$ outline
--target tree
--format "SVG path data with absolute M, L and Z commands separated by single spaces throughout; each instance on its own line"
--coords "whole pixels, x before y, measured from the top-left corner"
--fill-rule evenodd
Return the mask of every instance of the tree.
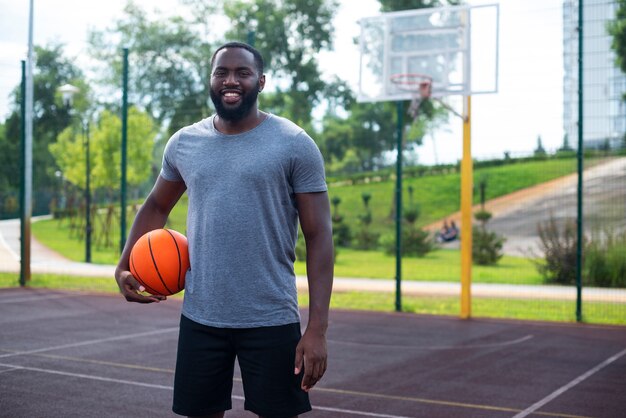
M 537 138 L 537 147 L 534 151 L 534 156 L 538 157 L 542 157 L 546 156 L 546 151 L 543 146 L 542 143 L 542 139 L 540 135 Z
M 150 18 L 147 12 L 129 0 L 124 10 L 124 16 L 115 22 L 112 28 L 101 31 L 95 30 L 89 33 L 90 53 L 93 57 L 105 63 L 106 72 L 102 74 L 102 81 L 113 88 L 118 89 L 122 74 L 121 52 L 123 47 L 129 47 L 129 102 L 146 109 L 159 125 L 169 122 L 168 134 L 171 134 L 183 126 L 201 119 L 209 112 L 210 58 L 214 46 L 211 40 L 211 24 L 217 14 L 220 3 L 197 0 L 185 0 L 182 2 L 191 9 L 193 18 L 184 18 L 182 13 L 172 17 L 165 17 L 156 10 L 154 18 Z
M 305 128 L 309 128 L 311 124 L 311 115 L 313 108 L 319 104 L 327 90 L 317 63 L 317 54 L 322 50 L 331 48 L 333 32 L 332 19 L 337 7 L 337 0 L 255 0 L 249 1 L 238 0 L 225 3 L 224 12 L 231 21 L 233 29 L 227 33 L 230 39 L 248 40 L 249 34 L 254 33 L 254 45 L 263 55 L 268 70 L 279 82 L 275 83 L 277 94 L 274 99 L 285 93 L 288 97 L 280 99 L 285 107 L 281 113 Z M 261 105 L 267 105 L 262 100 Z M 280 85 L 287 86 L 281 89 Z
M 617 7 L 615 19 L 611 21 L 607 24 L 607 29 L 610 35 L 613 37 L 611 46 L 616 54 L 616 63 L 622 72 L 626 73 L 626 0 L 617 0 L 618 7 Z M 626 92 L 624 98 L 626 101 Z
M 346 110 L 350 113 L 342 122 L 351 128 L 348 132 L 352 135 L 346 140 L 341 141 L 339 146 L 331 151 L 332 155 L 341 159 L 343 154 L 352 157 L 356 154 L 360 162 L 362 170 L 373 170 L 379 168 L 382 162 L 382 154 L 396 149 L 396 113 L 396 104 L 388 102 L 370 103 L 356 103 L 352 100 L 347 102 Z M 409 101 L 403 103 L 405 125 L 404 130 L 404 150 L 413 145 L 421 145 L 424 134 L 448 120 L 448 112 L 444 107 L 427 100 L 422 102 L 420 109 L 420 117 L 416 119 L 409 114 Z M 393 1 L 389 0 L 380 0 L 381 12 L 387 12 L 438 6 L 445 4 L 458 4 L 458 1 L 451 0 L 447 2 L 440 1 L 412 0 Z M 328 144 L 341 130 L 337 128 L 338 123 L 336 115 L 329 115 L 329 121 L 324 120 L 324 143 L 327 149 L 331 148 Z M 348 153 L 347 149 L 353 151 Z M 328 133 L 327 128 L 331 129 Z
M 569 142 L 569 138 L 567 132 L 564 136 L 563 140 L 563 144 L 561 148 L 557 151 L 565 152 L 569 152 L 573 151 L 573 149 L 570 145 Z
M 381 11 L 384 12 L 399 11 L 415 9 L 437 7 L 448 5 L 456 5 L 460 4 L 460 0 L 449 0 L 445 1 L 437 0 L 378 0 L 381 4 Z
M 63 45 L 59 44 L 52 44 L 45 47 L 35 46 L 35 54 L 37 64 L 34 68 L 33 81 L 34 92 L 33 133 L 33 190 L 37 191 L 53 187 L 58 183 L 54 174 L 58 169 L 54 159 L 49 151 L 49 145 L 55 142 L 58 134 L 70 124 L 71 117 L 68 109 L 63 105 L 58 92 L 58 87 L 66 83 L 84 86 L 82 73 L 71 60 L 64 56 Z M 20 106 L 21 100 L 20 87 L 16 86 L 12 94 L 12 110 L 6 121 L 4 134 L 0 136 L 0 185 L 5 184 L 11 189 L 18 190 L 20 181 L 20 143 L 21 119 Z
M 121 121 L 119 117 L 108 110 L 103 110 L 100 115 L 97 122 L 89 129 L 91 178 L 92 187 L 105 189 L 111 192 L 119 189 L 120 183 L 121 143 Z M 151 167 L 151 150 L 153 146 L 156 132 L 154 123 L 148 114 L 132 106 L 129 110 L 128 125 L 128 153 L 127 180 L 129 185 L 138 185 L 150 177 Z M 62 131 L 56 143 L 50 145 L 50 150 L 62 172 L 65 178 L 71 183 L 81 188 L 85 187 L 86 176 L 84 138 L 85 132 L 81 132 L 81 127 L 74 124 Z

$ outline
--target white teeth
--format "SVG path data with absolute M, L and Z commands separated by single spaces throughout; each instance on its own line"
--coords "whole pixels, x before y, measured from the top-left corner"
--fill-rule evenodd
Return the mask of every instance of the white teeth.
M 239 93 L 232 92 L 228 92 L 223 95 L 226 97 L 238 97 L 239 95 Z

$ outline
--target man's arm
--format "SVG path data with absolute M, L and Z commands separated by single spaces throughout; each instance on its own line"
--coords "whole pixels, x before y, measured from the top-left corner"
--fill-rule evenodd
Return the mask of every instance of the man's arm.
M 122 294 L 129 302 L 149 303 L 164 300 L 164 296 L 159 295 L 145 296 L 139 293 L 143 289 L 129 271 L 129 259 L 132 248 L 136 241 L 144 234 L 152 230 L 162 228 L 165 223 L 170 212 L 186 189 L 185 183 L 168 181 L 159 176 L 152 190 L 139 210 L 135 218 L 115 272 L 115 277 Z
M 306 258 L 309 293 L 309 316 L 307 328 L 296 350 L 295 374 L 300 373 L 304 361 L 304 376 L 302 382 L 302 389 L 308 391 L 320 380 L 326 370 L 327 360 L 326 333 L 328 322 L 328 313 L 333 281 L 333 252 L 332 225 L 329 201 L 327 191 L 318 193 L 310 193 L 296 194 L 296 201 L 299 213 L 300 223 L 306 243 L 307 254 Z

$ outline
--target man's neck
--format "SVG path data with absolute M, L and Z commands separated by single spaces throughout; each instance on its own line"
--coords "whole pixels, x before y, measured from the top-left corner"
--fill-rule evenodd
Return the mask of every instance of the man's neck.
M 253 129 L 257 126 L 267 117 L 266 113 L 261 111 L 254 107 L 244 118 L 234 121 L 225 120 L 217 115 L 214 119 L 214 127 L 220 132 L 224 134 L 231 135 L 243 133 Z

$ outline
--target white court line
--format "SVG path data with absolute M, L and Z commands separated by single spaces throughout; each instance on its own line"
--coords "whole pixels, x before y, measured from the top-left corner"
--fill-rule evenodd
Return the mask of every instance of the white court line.
M 323 407 L 313 406 L 313 410 L 319 410 L 331 412 L 337 412 L 346 414 L 350 414 L 382 418 L 412 418 L 410 417 L 393 415 L 385 414 L 374 413 L 361 411 L 349 410 L 337 408 Z
M 164 329 L 132 334 L 86 341 L 50 347 L 32 350 L 22 351 L 5 354 L 0 355 L 0 358 L 4 358 L 22 355 L 25 355 L 60 349 L 69 348 L 88 345 L 121 340 L 146 336 L 170 332 L 178 330 L 178 327 L 173 327 Z
M 57 295 L 39 296 L 29 296 L 20 298 L 6 299 L 0 299 L 0 304 L 17 303 L 22 302 L 26 302 L 44 300 L 72 297 L 81 296 L 77 294 L 55 294 Z
M 543 399 L 530 406 L 530 407 L 515 415 L 513 418 L 523 418 L 535 412 L 543 406 L 570 389 L 588 378 L 619 358 L 626 354 L 626 348 L 620 352 L 609 358 L 595 367 L 555 391 Z
M 0 373 L 0 374 L 3 373 L 9 372 L 17 370 L 20 370 L 20 367 L 13 367 L 5 370 L 1 370 Z
M 533 335 L 529 335 L 513 340 L 496 343 L 475 344 L 469 345 L 441 346 L 429 346 L 407 345 L 395 345 L 387 344 L 367 343 L 333 340 L 328 340 L 328 342 L 349 345 L 357 345 L 367 347 L 382 347 L 392 349 L 401 349 L 424 350 L 461 350 L 479 348 L 488 348 L 508 346 L 521 343 L 533 338 Z
M 9 253 L 16 261 L 20 261 L 20 257 L 8 244 L 4 238 L 2 233 L 0 230 L 0 245 L 5 247 L 6 249 Z
M 0 363 L 0 366 L 13 368 L 10 370 L 24 370 L 45 373 L 93 380 L 137 386 L 156 389 L 173 390 L 172 386 L 153 384 L 141 382 L 118 379 L 110 378 L 99 376 L 81 374 L 77 373 L 65 372 L 56 370 L 22 366 Z M 324 407 L 314 406 L 312 409 L 333 412 L 337 412 L 347 414 L 383 418 L 411 418 L 409 417 L 385 414 L 371 413 L 372 412 L 350 410 L 337 408 Z M 245 400 L 243 396 L 232 395 L 231 398 L 239 400 Z

